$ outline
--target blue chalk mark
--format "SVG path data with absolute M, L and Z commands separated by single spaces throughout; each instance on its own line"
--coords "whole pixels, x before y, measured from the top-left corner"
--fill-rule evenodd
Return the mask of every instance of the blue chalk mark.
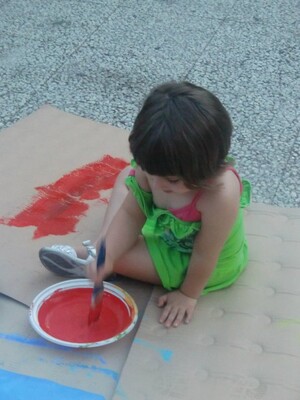
M 93 377 L 94 372 L 95 373 L 100 373 L 109 377 L 113 379 L 113 381 L 118 382 L 120 374 L 117 372 L 111 369 L 100 367 L 94 365 L 90 365 L 79 363 L 75 363 L 67 362 L 63 359 L 62 358 L 58 358 L 51 360 L 49 360 L 43 357 L 38 357 L 38 361 L 45 363 L 52 363 L 60 367 L 66 367 L 70 369 L 70 371 L 75 372 L 79 370 L 83 370 L 87 371 L 88 375 L 88 376 Z
M 170 362 L 173 355 L 173 351 L 166 349 L 161 349 L 160 352 L 162 357 L 164 361 L 169 362 Z
M 2 339 L 15 342 L 22 344 L 33 346 L 48 348 L 57 349 L 67 351 L 71 351 L 72 349 L 68 347 L 60 346 L 53 343 L 53 344 L 49 342 L 42 338 L 32 338 L 26 337 L 16 334 L 8 334 L 0 333 L 0 339 Z
M 94 359 L 98 361 L 100 361 L 101 364 L 107 365 L 107 361 L 101 356 L 93 354 L 89 354 L 89 357 Z
M 37 346 L 42 346 L 46 343 L 44 339 L 36 338 L 30 338 L 15 334 L 6 334 L 0 333 L 0 338 L 3 339 L 11 341 L 19 342 L 19 343 L 32 345 Z
M 55 364 L 59 366 L 64 366 L 69 367 L 72 371 L 81 370 L 87 370 L 91 372 L 94 372 L 103 374 L 111 378 L 115 381 L 117 382 L 119 378 L 119 373 L 113 370 L 107 368 L 99 367 L 92 365 L 90 366 L 85 364 L 79 363 L 67 363 L 60 361 L 56 361 Z
M 0 398 L 7 400 L 28 400 L 26 399 L 35 400 L 80 400 L 107 400 L 103 395 L 91 393 L 86 391 L 69 387 L 49 380 L 37 378 L 15 373 L 0 369 Z
M 0 339 L 16 342 L 22 344 L 41 347 L 45 348 L 56 349 L 67 351 L 74 351 L 74 349 L 68 347 L 60 346 L 51 343 L 42 338 L 31 338 L 23 336 L 16 334 L 8 334 L 0 333 Z M 113 370 L 106 368 L 95 366 L 94 365 L 90 366 L 85 364 L 73 364 L 60 361 L 54 361 L 56 365 L 69 367 L 72 370 L 84 369 L 90 372 L 95 372 L 103 374 L 112 378 L 116 383 L 119 379 L 119 373 Z M 85 353 L 86 357 L 95 359 L 101 363 L 105 365 L 107 364 L 106 360 L 102 357 L 93 355 L 94 354 Z M 45 359 L 40 359 L 40 361 L 45 361 Z
M 154 345 L 150 342 L 144 339 L 136 338 L 134 339 L 134 343 L 136 343 L 153 350 L 159 353 L 164 362 L 170 362 L 174 354 L 172 350 L 168 349 L 164 349 L 157 347 L 159 346 Z
M 0 333 L 0 339 L 4 339 L 4 340 L 16 342 L 21 344 L 40 347 L 54 349 L 61 351 L 74 351 L 74 349 L 69 347 L 63 346 L 58 345 L 47 341 L 46 339 L 42 338 L 31 338 L 19 335 L 20 334 L 8 334 Z M 98 355 L 88 353 L 89 349 L 80 349 L 81 353 L 85 352 L 84 353 L 86 357 L 97 359 L 101 363 L 105 365 L 107 364 L 107 361 L 102 357 Z

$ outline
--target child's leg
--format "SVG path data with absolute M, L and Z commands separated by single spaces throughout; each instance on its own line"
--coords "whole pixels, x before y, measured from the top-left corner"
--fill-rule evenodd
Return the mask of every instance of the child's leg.
M 118 273 L 124 276 L 146 282 L 154 284 L 161 284 L 161 281 L 156 271 L 144 240 L 142 236 L 140 236 L 137 241 L 135 245 L 124 255 L 119 259 L 114 267 L 114 272 Z

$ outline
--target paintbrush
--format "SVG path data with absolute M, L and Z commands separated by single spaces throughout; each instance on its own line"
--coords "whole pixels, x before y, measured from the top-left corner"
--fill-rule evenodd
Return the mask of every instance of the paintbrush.
M 88 325 L 89 325 L 98 320 L 101 313 L 102 303 L 103 298 L 104 288 L 103 282 L 99 283 L 95 283 L 93 289 L 90 308 L 88 316 Z M 100 246 L 99 255 L 97 261 L 97 270 L 98 272 L 100 268 L 104 266 L 106 253 L 106 247 L 105 242 L 103 239 Z

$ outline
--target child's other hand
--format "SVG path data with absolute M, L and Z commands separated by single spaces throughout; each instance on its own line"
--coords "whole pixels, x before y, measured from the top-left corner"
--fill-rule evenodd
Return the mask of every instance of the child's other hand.
M 161 323 L 168 328 L 172 326 L 175 327 L 179 326 L 182 322 L 189 323 L 192 317 L 195 308 L 197 303 L 197 299 L 190 298 L 178 290 L 176 290 L 165 294 L 159 297 L 158 302 L 158 306 L 164 308 L 159 321 Z

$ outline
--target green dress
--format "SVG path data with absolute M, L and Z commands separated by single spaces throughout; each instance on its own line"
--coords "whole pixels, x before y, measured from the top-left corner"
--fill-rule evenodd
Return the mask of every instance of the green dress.
M 169 211 L 155 206 L 151 192 L 144 191 L 138 184 L 134 175 L 131 175 L 126 178 L 126 185 L 131 190 L 146 218 L 146 222 L 141 230 L 151 258 L 164 288 L 168 290 L 173 290 L 179 288 L 184 280 L 188 268 L 193 246 L 194 240 L 201 227 L 201 221 L 191 222 L 180 220 Z M 239 276 L 246 266 L 248 259 L 248 246 L 245 236 L 243 218 L 243 208 L 249 205 L 251 188 L 248 181 L 242 180 L 243 188 L 240 201 L 240 208 L 235 222 L 219 256 L 218 262 L 207 283 L 202 293 L 205 294 L 211 291 L 222 289 L 232 284 Z

